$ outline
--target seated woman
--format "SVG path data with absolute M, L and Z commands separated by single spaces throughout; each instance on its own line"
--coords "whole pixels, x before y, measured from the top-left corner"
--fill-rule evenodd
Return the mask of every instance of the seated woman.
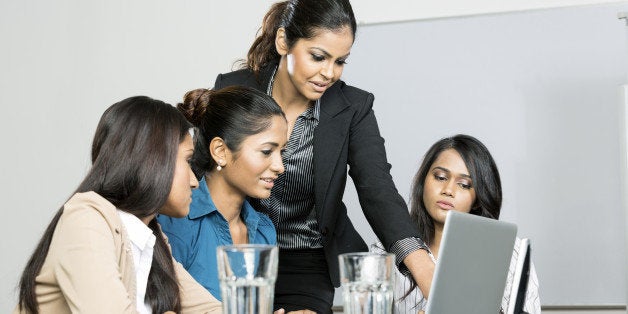
M 414 178 L 410 200 L 412 220 L 418 225 L 423 240 L 428 244 L 434 261 L 438 259 L 439 249 L 447 211 L 454 210 L 494 219 L 499 219 L 502 200 L 502 192 L 500 178 L 497 167 L 488 149 L 476 138 L 466 135 L 457 135 L 439 140 L 428 150 L 418 171 Z M 427 301 L 415 283 L 397 272 L 395 291 L 396 298 L 395 313 L 416 313 L 425 309 Z M 540 313 L 540 302 L 538 292 L 538 282 L 534 266 L 531 266 L 524 310 L 529 313 Z M 502 308 L 507 309 L 514 270 L 514 264 L 511 263 Z M 374 250 L 382 251 L 375 246 Z
M 96 130 L 92 146 L 92 167 L 73 195 L 58 211 L 49 225 L 23 272 L 20 283 L 19 303 L 13 313 L 163 313 L 172 311 L 178 313 L 218 313 L 222 311 L 220 303 L 201 286 L 173 259 L 167 242 L 155 218 L 157 213 L 183 218 L 188 213 L 191 200 L 191 189 L 197 187 L 198 183 L 188 163 L 193 153 L 191 126 L 175 108 L 163 102 L 142 96 L 137 96 L 118 102 L 107 109 L 101 118 Z
M 268 198 L 275 181 L 284 170 L 281 155 L 287 140 L 287 121 L 281 109 L 267 94 L 245 87 L 234 86 L 218 90 L 199 89 L 188 92 L 184 97 L 184 102 L 177 107 L 199 130 L 193 160 L 193 169 L 201 177 L 198 189 L 193 192 L 189 215 L 181 219 L 162 216 L 158 218 L 172 245 L 174 257 L 181 262 L 194 278 L 220 300 L 220 289 L 217 271 L 216 248 L 221 245 L 240 244 L 276 244 L 276 231 L 269 217 L 254 210 L 246 198 Z

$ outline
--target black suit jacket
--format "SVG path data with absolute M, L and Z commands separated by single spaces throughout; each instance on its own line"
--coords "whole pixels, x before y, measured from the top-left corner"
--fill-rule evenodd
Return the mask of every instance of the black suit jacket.
M 348 172 L 355 184 L 361 207 L 367 219 L 377 236 L 387 249 L 396 241 L 410 237 L 418 237 L 417 227 L 412 223 L 405 202 L 396 189 L 390 174 L 390 165 L 387 161 L 383 139 L 380 134 L 372 107 L 374 98 L 372 94 L 348 85 L 339 79 L 321 97 L 320 120 L 314 134 L 313 155 L 315 208 L 320 231 L 323 236 L 324 249 L 332 282 L 335 286 L 339 286 L 339 268 L 338 255 L 347 252 L 367 251 L 368 247 L 354 228 L 347 215 L 347 209 L 342 201 Z M 217 76 L 214 90 L 233 85 L 244 85 L 265 92 L 277 63 L 273 63 L 262 69 L 258 77 L 248 70 L 241 70 Z

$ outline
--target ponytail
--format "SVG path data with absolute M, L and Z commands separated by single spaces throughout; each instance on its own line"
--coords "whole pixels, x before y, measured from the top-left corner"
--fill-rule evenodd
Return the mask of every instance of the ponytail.
M 320 29 L 336 31 L 348 26 L 354 39 L 357 26 L 356 20 L 349 0 L 287 0 L 273 4 L 263 20 L 259 33 L 248 52 L 246 62 L 243 67 L 249 69 L 257 76 L 262 68 L 271 62 L 280 59 L 280 55 L 276 52 L 275 41 L 277 30 L 282 27 L 285 29 L 287 47 L 290 49 L 301 38 L 310 39 L 315 37 Z
M 177 104 L 177 108 L 184 116 L 196 129 L 194 140 L 194 151 L 191 164 L 191 167 L 197 179 L 200 180 L 205 174 L 205 172 L 215 166 L 215 162 L 209 153 L 209 141 L 202 125 L 204 120 L 205 115 L 212 100 L 213 90 L 201 88 L 186 92 L 183 98 L 183 102 Z
M 270 62 L 279 59 L 280 57 L 275 48 L 275 39 L 277 31 L 281 26 L 284 13 L 290 1 L 284 1 L 273 4 L 265 16 L 258 32 L 259 34 L 248 51 L 246 64 L 245 67 L 257 74 L 259 73 L 260 69 Z
M 200 127 L 199 126 L 210 102 L 210 99 L 212 94 L 212 90 L 202 88 L 189 91 L 185 94 L 183 98 L 183 102 L 177 104 L 177 109 L 184 115 L 186 119 L 196 127 Z

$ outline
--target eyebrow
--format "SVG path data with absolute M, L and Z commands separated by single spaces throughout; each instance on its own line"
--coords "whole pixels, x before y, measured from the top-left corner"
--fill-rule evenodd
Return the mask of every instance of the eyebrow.
M 438 169 L 444 171 L 448 173 L 452 173 L 451 172 L 450 170 L 443 167 L 437 166 L 435 167 L 434 168 L 434 169 Z M 462 177 L 466 178 L 471 179 L 471 176 L 467 174 L 458 174 Z
M 325 50 L 325 49 L 317 47 L 312 47 L 312 49 L 315 49 L 319 51 L 325 55 L 327 57 L 332 57 L 330 53 Z M 349 57 L 350 53 L 350 52 L 343 56 L 341 56 L 337 59 L 345 59 Z
M 279 144 L 275 142 L 265 142 L 260 145 L 271 145 L 275 147 L 279 147 Z

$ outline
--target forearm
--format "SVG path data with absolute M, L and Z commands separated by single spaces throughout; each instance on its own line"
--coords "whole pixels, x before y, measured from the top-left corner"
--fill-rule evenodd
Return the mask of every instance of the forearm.
M 407 255 L 403 262 L 411 274 L 426 300 L 429 296 L 431 285 L 434 273 L 435 265 L 429 256 L 427 250 L 419 249 Z

